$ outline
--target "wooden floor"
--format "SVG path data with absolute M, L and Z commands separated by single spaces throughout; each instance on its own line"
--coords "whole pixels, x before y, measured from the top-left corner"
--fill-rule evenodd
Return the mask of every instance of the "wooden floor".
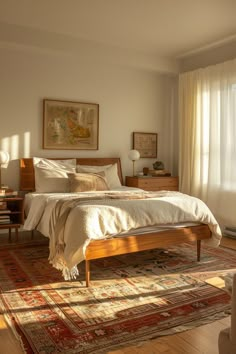
M 145 354 L 157 354 L 161 353 L 168 354 L 218 354 L 218 337 L 220 330 L 229 326 L 231 318 L 227 317 L 224 319 L 183 332 L 174 335 L 161 337 L 138 345 L 120 349 L 115 351 L 109 352 L 109 354 L 122 354 L 126 353 Z M 22 354 L 23 352 L 19 343 L 15 338 L 14 335 L 8 327 L 4 320 L 3 316 L 0 315 L 0 353 L 9 354 Z M 41 242 L 42 238 L 37 234 L 32 242 L 31 236 L 29 233 L 24 233 L 19 242 L 21 244 L 33 242 Z M 224 237 L 221 244 L 226 247 L 236 249 L 236 240 Z M 1 244 L 7 243 L 7 237 L 1 235 Z

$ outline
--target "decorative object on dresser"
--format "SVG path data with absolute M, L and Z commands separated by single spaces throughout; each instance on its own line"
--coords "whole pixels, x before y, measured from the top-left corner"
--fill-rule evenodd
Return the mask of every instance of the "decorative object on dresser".
M 156 158 L 157 156 L 157 133 L 150 133 L 134 132 L 133 135 L 133 149 L 135 149 L 139 151 L 141 159 L 142 158 Z
M 18 230 L 20 227 L 24 222 L 24 209 L 23 202 L 24 204 L 24 199 L 20 197 L 16 197 L 0 196 L 0 229 L 8 229 L 9 241 L 11 241 L 11 229 L 15 229 L 16 240 L 18 240 Z
M 149 174 L 149 168 L 148 167 L 144 167 L 143 170 L 143 175 L 146 176 Z
M 164 176 L 165 177 L 139 176 L 130 177 L 132 176 L 126 176 L 126 186 L 131 187 L 140 188 L 147 191 L 156 191 L 165 190 L 178 191 L 178 177 Z
M 134 150 L 130 150 L 128 154 L 129 159 L 132 160 L 133 164 L 133 176 L 135 176 L 135 161 L 136 161 L 140 158 L 140 154 L 139 151 L 132 149 Z
M 153 165 L 154 170 L 150 170 L 149 173 L 150 175 L 155 176 L 171 176 L 171 173 L 168 171 L 164 169 L 164 163 L 161 161 L 156 161 Z
M 43 110 L 44 114 L 43 119 L 43 149 L 65 149 L 94 150 L 98 150 L 99 117 L 99 105 L 95 103 L 86 103 L 65 101 L 44 99 L 43 102 Z
M 165 170 L 149 170 L 149 175 L 154 177 L 161 176 L 171 176 L 171 173 L 169 171 Z
M 164 163 L 160 161 L 156 161 L 153 165 L 154 170 L 164 170 Z
M 0 153 L 0 189 L 4 188 L 4 186 L 2 184 L 1 173 L 2 165 L 4 165 L 8 163 L 9 161 L 9 156 L 8 152 L 1 150 Z

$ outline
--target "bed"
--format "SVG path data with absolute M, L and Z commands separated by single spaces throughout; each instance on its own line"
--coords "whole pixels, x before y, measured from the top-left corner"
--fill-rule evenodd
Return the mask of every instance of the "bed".
M 118 204 L 122 206 L 121 209 L 125 209 L 128 204 L 129 211 L 129 220 L 133 221 L 131 210 L 137 204 L 137 209 L 141 214 L 142 204 L 149 209 L 151 204 L 153 207 L 159 198 L 163 204 L 165 197 L 177 199 L 183 195 L 178 192 L 164 192 L 158 195 L 153 192 L 142 192 L 140 198 L 140 191 L 136 190 L 129 190 L 124 187 L 124 192 L 121 187 L 119 191 L 98 192 L 98 197 L 93 197 L 93 192 L 87 197 L 86 193 L 70 193 L 68 197 L 62 195 L 63 202 L 60 207 L 60 194 L 55 193 L 46 193 L 50 212 L 45 212 L 46 208 L 41 206 L 44 212 L 41 212 L 40 217 L 37 223 L 30 223 L 29 216 L 31 211 L 33 216 L 37 210 L 37 202 L 44 199 L 44 193 L 35 193 L 35 169 L 33 158 L 22 158 L 20 161 L 20 190 L 28 192 L 26 196 L 35 206 L 34 211 L 32 205 L 28 206 L 26 222 L 26 230 L 38 229 L 40 223 L 45 226 L 49 221 L 49 213 L 51 225 L 54 219 L 54 227 L 50 241 L 54 240 L 54 252 L 63 252 L 64 248 L 58 251 L 61 246 L 66 247 L 70 242 L 60 242 L 56 240 L 59 234 L 64 235 L 67 219 L 64 219 L 63 226 L 63 230 L 57 231 L 57 219 L 55 222 L 55 217 L 60 211 L 60 216 L 66 217 L 70 218 L 74 213 L 74 222 L 78 224 L 77 210 L 84 215 L 85 210 L 98 210 L 103 209 L 105 204 L 109 204 L 109 208 L 114 212 L 115 218 L 120 215 L 114 199 L 118 198 Z M 152 225 L 152 228 L 142 233 L 142 227 L 126 229 L 130 232 L 112 233 L 104 238 L 98 237 L 94 239 L 90 239 L 82 249 L 83 253 L 83 258 L 85 262 L 86 282 L 87 288 L 90 284 L 90 262 L 95 259 L 159 248 L 166 248 L 171 245 L 187 242 L 196 241 L 196 246 L 197 260 L 200 261 L 201 243 L 202 240 L 213 246 L 218 246 L 220 242 L 221 236 L 220 228 L 213 216 L 204 203 L 203 204 L 204 211 L 201 215 L 200 220 L 195 218 L 187 220 L 176 228 L 161 225 L 161 228 L 155 229 L 156 225 Z M 123 185 L 121 163 L 119 158 L 76 158 L 76 166 L 117 166 L 117 174 L 121 185 Z M 71 225 L 68 229 L 71 234 L 76 232 L 77 228 L 80 229 L 80 224 L 75 226 Z M 57 268 L 62 270 L 63 266 L 57 265 L 49 258 L 51 264 Z M 87 199 L 82 201 L 76 197 L 83 194 Z M 70 273 L 73 277 L 78 275 L 70 270 L 75 265 L 69 267 Z M 62 159 L 49 158 L 53 161 L 61 161 Z M 63 274 L 65 279 L 72 279 L 68 275 Z M 80 232 L 78 231 L 76 238 L 80 238 Z M 42 232 L 45 236 L 50 237 L 46 232 Z M 55 251 L 56 244 L 59 248 Z M 154 218 L 156 218 L 157 213 L 155 213 Z M 74 208 L 70 207 L 73 203 Z M 184 195 L 185 199 L 189 197 Z M 196 210 L 200 207 L 198 204 Z M 149 217 L 150 210 L 148 209 Z

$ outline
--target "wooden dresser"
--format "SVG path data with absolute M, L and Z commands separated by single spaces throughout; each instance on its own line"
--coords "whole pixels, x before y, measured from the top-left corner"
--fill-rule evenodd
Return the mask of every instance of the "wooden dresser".
M 154 191 L 165 190 L 178 191 L 178 177 L 167 176 L 165 177 L 150 177 L 152 176 L 143 177 L 133 176 L 135 177 L 127 176 L 126 177 L 126 186 L 139 188 L 148 191 Z

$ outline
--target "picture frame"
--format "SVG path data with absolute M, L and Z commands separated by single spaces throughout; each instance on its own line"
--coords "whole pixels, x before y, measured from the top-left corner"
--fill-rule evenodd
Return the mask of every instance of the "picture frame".
M 44 99 L 43 102 L 43 149 L 84 150 L 98 150 L 99 126 L 99 104 L 79 102 Z
M 141 158 L 156 158 L 157 156 L 157 141 L 158 137 L 157 133 L 136 132 L 133 132 L 133 149 L 138 150 Z

